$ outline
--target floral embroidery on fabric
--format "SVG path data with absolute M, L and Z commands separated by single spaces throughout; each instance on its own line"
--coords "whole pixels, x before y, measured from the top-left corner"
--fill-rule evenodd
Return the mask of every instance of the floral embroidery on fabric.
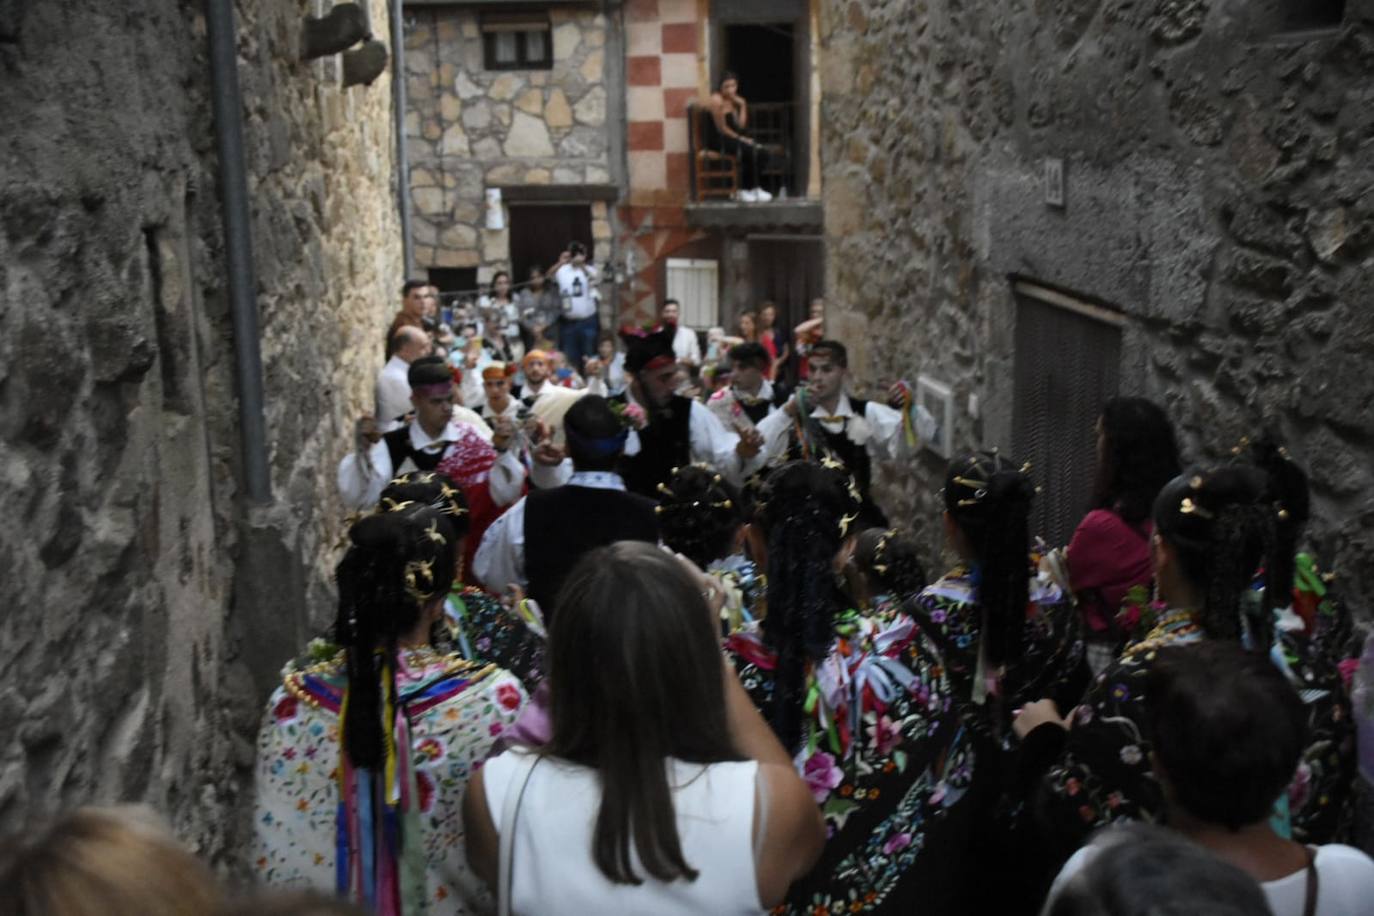
M 932 848 L 957 847 L 976 814 L 964 801 L 974 776 L 975 750 L 959 709 L 952 702 L 952 688 L 939 653 L 912 619 L 887 602 L 870 614 L 846 613 L 836 622 L 836 638 L 829 656 L 811 667 L 804 736 L 794 762 L 824 814 L 828 838 L 822 859 L 808 877 L 794 885 L 780 913 L 822 913 L 910 911 L 945 875 L 932 857 Z M 766 710 L 771 702 L 777 656 L 765 642 L 759 625 L 746 625 L 726 639 L 726 647 L 754 704 Z
M 492 747 L 490 728 L 513 724 L 526 697 L 514 676 L 491 665 L 468 662 L 457 656 L 422 650 L 404 655 L 397 671 L 397 686 L 411 723 L 412 747 L 427 872 L 428 913 L 440 916 L 483 912 L 493 907 L 490 895 L 468 866 L 464 846 L 461 807 L 465 784 Z M 323 662 L 292 662 L 285 667 L 283 684 L 270 698 L 259 737 L 256 769 L 253 861 L 258 878 L 268 884 L 306 886 L 333 894 L 335 885 L 339 703 L 345 686 L 342 655 Z

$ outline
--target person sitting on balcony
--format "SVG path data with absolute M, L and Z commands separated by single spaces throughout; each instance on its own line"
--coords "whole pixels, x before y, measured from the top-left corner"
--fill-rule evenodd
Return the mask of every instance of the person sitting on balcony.
M 739 160 L 741 189 L 737 193 L 737 199 L 746 202 L 766 202 L 772 200 L 772 194 L 760 187 L 760 177 L 767 164 L 770 150 L 746 134 L 749 122 L 747 101 L 738 94 L 738 79 L 733 72 L 725 71 L 721 77 L 718 89 L 708 98 L 711 118 L 708 124 L 707 144 L 709 149 L 734 156 Z

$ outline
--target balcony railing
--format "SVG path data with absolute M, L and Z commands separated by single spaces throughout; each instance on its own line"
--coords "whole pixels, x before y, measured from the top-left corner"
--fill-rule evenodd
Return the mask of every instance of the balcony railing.
M 804 196 L 805 189 L 799 185 L 804 171 L 801 167 L 801 147 L 796 131 L 796 102 L 749 103 L 749 122 L 744 132 L 759 145 L 764 154 L 759 157 L 759 174 L 757 183 L 779 200 Z M 712 114 L 707 106 L 693 106 L 689 108 L 692 197 L 694 201 L 731 200 L 741 186 L 746 165 L 739 158 L 750 154 L 746 151 L 737 151 L 709 123 Z

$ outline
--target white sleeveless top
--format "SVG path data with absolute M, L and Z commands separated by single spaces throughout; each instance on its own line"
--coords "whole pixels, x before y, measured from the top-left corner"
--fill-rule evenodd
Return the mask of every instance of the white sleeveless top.
M 513 843 L 512 914 L 655 914 L 763 914 L 758 897 L 752 833 L 758 763 L 754 761 L 696 764 L 668 760 L 677 827 L 684 858 L 699 874 L 696 881 L 659 882 L 644 872 L 631 842 L 630 854 L 641 885 L 614 884 L 596 867 L 591 844 L 602 793 L 595 770 L 547 756 L 533 769 L 520 806 Z M 488 810 L 499 833 L 507 791 L 519 791 L 512 783 L 520 751 L 507 751 L 484 764 L 483 775 Z

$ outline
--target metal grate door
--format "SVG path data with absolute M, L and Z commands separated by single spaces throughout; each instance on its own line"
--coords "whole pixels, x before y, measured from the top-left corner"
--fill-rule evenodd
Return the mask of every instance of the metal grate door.
M 1013 413 L 1014 459 L 1032 462 L 1031 477 L 1043 488 L 1036 500 L 1031 517 L 1032 535 L 1041 535 L 1050 546 L 1065 546 L 1089 505 L 1096 462 L 1095 424 L 1103 403 L 1118 393 L 1122 318 L 1121 314 L 1030 283 L 1016 282 L 1013 287 L 1016 305 Z

